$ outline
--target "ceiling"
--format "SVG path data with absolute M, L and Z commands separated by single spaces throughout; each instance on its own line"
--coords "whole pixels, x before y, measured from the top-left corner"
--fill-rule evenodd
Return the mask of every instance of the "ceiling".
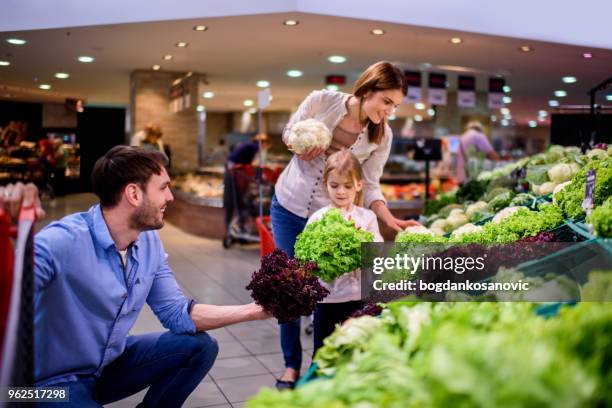
M 0 33 L 0 59 L 12 63 L 7 67 L 0 66 L 0 99 L 38 101 L 63 101 L 65 97 L 79 97 L 97 105 L 128 105 L 130 72 L 149 68 L 158 63 L 167 71 L 205 73 L 209 82 L 208 89 L 215 92 L 215 98 L 200 101 L 210 111 L 244 109 L 243 99 L 256 99 L 256 80 L 269 80 L 274 98 L 270 108 L 274 110 L 292 110 L 310 90 L 323 88 L 325 74 L 347 74 L 347 91 L 364 68 L 378 60 L 393 61 L 403 68 L 448 73 L 450 91 L 456 89 L 457 73 L 475 73 L 479 90 L 486 91 L 488 77 L 501 73 L 512 88 L 510 108 L 515 121 L 520 124 L 536 118 L 538 110 L 548 109 L 548 100 L 555 99 L 553 92 L 558 89 L 566 90 L 569 96 L 558 99 L 561 104 L 588 104 L 587 91 L 612 75 L 612 50 L 583 47 L 407 25 L 302 13 L 280 13 L 228 17 L 11 32 Z M 327 62 L 328 55 L 344 55 L 348 60 L 341 65 Z M 25 39 L 29 43 L 21 46 L 8 44 L 5 39 L 13 37 Z M 78 55 L 91 55 L 97 60 L 89 65 L 77 61 Z M 290 78 L 285 73 L 292 68 L 305 72 L 301 78 Z M 287 27 L 281 23 L 288 18 L 299 19 L 300 25 Z M 577 84 L 563 84 L 561 78 L 568 75 L 576 76 Z M 71 78 L 62 81 L 53 77 L 55 72 L 68 72 Z M 369 34 L 372 28 L 383 28 L 387 33 L 381 37 Z M 197 32 L 192 29 L 195 24 L 208 25 L 208 31 Z M 464 40 L 460 45 L 450 44 L 449 39 L 458 36 Z M 37 90 L 40 83 L 53 85 L 50 91 Z M 526 53 L 519 51 L 521 45 L 530 45 L 534 51 Z M 174 45 L 181 40 L 190 44 L 185 49 Z M 581 58 L 584 52 L 593 52 L 593 59 Z M 174 55 L 172 62 L 161 59 L 164 54 Z

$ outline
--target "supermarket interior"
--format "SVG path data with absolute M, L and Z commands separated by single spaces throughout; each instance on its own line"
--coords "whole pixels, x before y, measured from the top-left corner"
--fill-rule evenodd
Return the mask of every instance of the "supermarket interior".
M 519 0 L 505 5 L 480 0 L 429 4 L 391 0 L 290 1 L 108 1 L 92 4 L 61 0 L 43 5 L 32 0 L 6 0 L 0 15 L 0 257 L 0 408 L 28 401 L 79 407 L 389 407 L 612 407 L 612 47 L 611 2 L 588 0 L 578 8 Z M 401 268 L 377 260 L 414 255 L 424 262 L 431 254 L 452 261 L 453 266 Z M 486 269 L 473 272 L 466 261 L 487 259 Z M 18 394 L 18 387 L 33 387 L 34 394 Z

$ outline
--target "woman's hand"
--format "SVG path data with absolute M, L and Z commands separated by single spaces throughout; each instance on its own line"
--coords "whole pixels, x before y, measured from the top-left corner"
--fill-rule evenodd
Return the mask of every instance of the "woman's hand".
M 295 152 L 290 144 L 288 146 L 289 150 L 293 152 L 296 156 L 302 160 L 307 161 L 311 161 L 316 158 L 323 154 L 324 154 L 326 149 L 322 147 L 315 147 L 306 150 L 300 154 L 295 153 Z
M 388 222 L 387 221 L 387 225 L 396 231 L 400 232 L 404 230 L 409 227 L 416 226 L 421 226 L 421 224 L 416 221 L 412 220 L 401 220 L 394 217 L 393 218 L 393 219 Z

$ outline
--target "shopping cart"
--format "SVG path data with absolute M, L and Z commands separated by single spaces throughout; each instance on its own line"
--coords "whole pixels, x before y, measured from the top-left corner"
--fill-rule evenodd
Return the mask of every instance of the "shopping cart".
M 33 250 L 33 229 L 35 218 L 35 211 L 33 207 L 22 209 L 19 215 L 19 220 L 17 228 L 11 228 L 8 216 L 4 211 L 0 209 L 0 253 L 2 257 L 0 263 L 0 389 L 10 386 L 34 386 L 34 363 L 33 308 L 34 280 L 33 265 L 34 261 Z
M 250 165 L 236 164 L 227 167 L 224 188 L 226 190 L 224 194 L 230 198 L 223 203 L 226 207 L 226 230 L 223 242 L 224 248 L 229 248 L 234 242 L 251 243 L 260 242 L 260 228 L 264 227 L 262 217 L 261 226 L 257 226 L 256 218 L 269 215 L 271 200 L 274 193 L 274 185 L 282 170 L 281 168 L 267 166 L 261 167 Z

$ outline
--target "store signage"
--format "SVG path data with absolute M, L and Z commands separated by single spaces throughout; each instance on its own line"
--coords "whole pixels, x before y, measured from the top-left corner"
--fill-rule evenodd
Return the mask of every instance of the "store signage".
M 416 103 L 422 100 L 421 75 L 421 73 L 417 71 L 404 71 L 405 78 L 407 85 L 407 95 L 405 99 L 405 103 Z
M 174 80 L 170 88 L 170 108 L 171 112 L 176 113 L 192 106 L 191 93 L 192 95 L 192 73 L 190 73 L 185 76 Z
M 270 98 L 271 96 L 269 87 L 258 92 L 258 107 L 261 111 L 270 105 Z
M 474 76 L 468 76 L 460 75 L 458 78 L 458 86 L 457 103 L 459 107 L 476 107 L 476 80 Z
M 489 89 L 488 104 L 489 108 L 494 109 L 499 109 L 503 107 L 503 97 L 504 95 L 503 88 L 505 85 L 505 81 L 503 78 L 499 78 L 495 77 L 489 79 Z
M 430 73 L 429 76 L 429 83 L 428 100 L 430 104 L 435 105 L 447 105 L 447 91 L 446 74 Z
M 587 174 L 586 180 L 585 195 L 585 199 L 583 200 L 582 207 L 588 213 L 594 206 L 594 202 L 593 197 L 595 186 L 595 178 L 596 174 L 595 170 L 590 170 Z
M 346 83 L 346 76 L 342 75 L 329 75 L 327 76 L 326 77 L 326 85 L 345 85 Z

